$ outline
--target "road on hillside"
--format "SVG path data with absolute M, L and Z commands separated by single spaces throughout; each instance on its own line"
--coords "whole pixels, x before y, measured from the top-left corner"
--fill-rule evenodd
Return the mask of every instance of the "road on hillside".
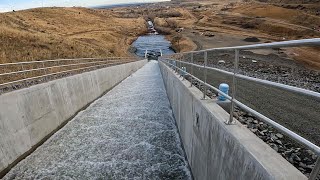
M 319 146 L 320 146 L 320 101 L 312 97 L 291 92 L 277 88 L 260 84 L 252 81 L 237 79 L 237 86 L 236 99 L 248 106 L 277 122 L 307 139 Z M 212 70 L 208 70 L 207 82 L 212 85 L 218 87 L 220 83 L 228 83 L 231 88 L 232 80 L 232 76 L 228 75 Z M 194 75 L 203 80 L 203 69 L 201 68 L 194 67 Z M 185 65 L 190 73 L 190 65 Z

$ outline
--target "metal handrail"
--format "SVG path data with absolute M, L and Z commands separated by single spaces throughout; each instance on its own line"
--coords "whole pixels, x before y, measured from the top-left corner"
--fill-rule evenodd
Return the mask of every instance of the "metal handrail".
M 266 123 L 270 124 L 271 125 L 280 131 L 292 138 L 295 139 L 302 144 L 305 145 L 313 151 L 319 156 L 320 156 L 320 147 L 317 146 L 306 139 L 288 129 L 272 120 L 249 107 L 245 105 L 239 101 L 233 98 L 227 94 L 223 92 L 217 88 L 207 83 L 206 83 L 193 75 L 187 72 L 183 72 L 188 75 L 202 84 L 212 89 L 218 93 L 222 95 L 228 99 L 228 100 L 232 101 L 237 105 L 248 112 L 253 114 L 254 115 L 255 115 L 260 119 Z M 164 62 L 171 66 L 173 66 L 181 71 L 183 71 L 183 69 L 169 63 L 170 62 L 162 61 Z
M 17 74 L 31 72 L 35 71 L 46 70 L 55 68 L 66 67 L 72 66 L 83 65 L 98 63 L 104 63 L 107 61 L 95 61 L 91 62 L 84 63 L 70 64 L 64 65 L 54 66 L 50 66 L 42 68 L 30 69 L 21 71 L 17 71 L 6 73 L 4 73 L 0 74 L 0 76 L 3 76 Z
M 22 82 L 50 76 L 65 73 L 93 68 L 97 68 L 102 66 L 119 64 L 120 62 L 121 64 L 126 63 L 133 62 L 139 59 L 135 58 L 132 58 L 126 57 L 122 59 L 121 57 L 117 57 L 117 60 L 114 59 L 105 61 L 96 61 L 83 63 L 71 64 L 67 64 L 55 66 L 49 66 L 47 67 L 43 66 L 43 68 L 30 69 L 26 70 L 10 72 L 8 73 L 4 73 L 0 74 L 0 76 L 17 74 L 21 73 L 25 73 L 29 72 L 36 71 L 44 70 L 46 74 L 44 75 L 37 76 L 33 77 L 28 77 L 27 79 L 26 75 L 24 78 L 18 80 L 7 82 L 0 84 L 0 87 L 18 83 Z M 80 59 L 68 59 L 48 60 L 42 61 L 24 62 L 14 63 L 0 64 L 1 65 L 19 65 L 33 63 L 53 62 L 58 61 L 65 61 L 86 60 L 106 60 L 106 58 L 84 58 Z M 57 72 L 48 74 L 46 70 L 54 68 L 65 67 L 70 67 L 80 65 L 89 65 L 92 64 L 100 64 L 98 65 L 90 66 L 62 71 Z M 120 59 L 124 60 L 126 61 L 119 61 Z M 128 59 L 134 59 L 132 60 L 127 61 L 129 60 Z
M 266 80 L 256 78 L 247 76 L 246 75 L 236 74 L 235 76 L 238 78 L 250 81 L 259 83 L 265 85 L 269 85 L 278 88 L 286 90 L 291 92 L 298 93 L 305 95 L 306 95 L 320 99 L 320 93 L 313 91 L 297 87 L 283 84 Z M 233 73 L 231 72 L 216 68 L 207 66 L 205 68 L 216 71 L 224 74 L 233 76 Z M 185 64 L 202 68 L 204 67 L 198 64 L 191 63 L 183 61 L 175 60 Z
M 193 51 L 181 53 L 177 53 L 169 56 L 164 56 L 160 58 L 160 61 L 166 63 L 169 67 L 173 67 L 177 70 L 192 77 L 191 83 L 191 87 L 193 79 L 194 79 L 200 82 L 203 86 L 203 95 L 205 100 L 206 94 L 206 88 L 208 87 L 212 89 L 218 93 L 224 96 L 231 101 L 230 118 L 226 122 L 227 125 L 233 124 L 234 120 L 233 116 L 234 110 L 234 106 L 237 105 L 242 109 L 252 114 L 264 122 L 270 125 L 294 140 L 302 144 L 314 152 L 318 157 L 315 166 L 312 171 L 309 178 L 311 180 L 315 180 L 320 171 L 320 148 L 316 145 L 304 138 L 276 122 L 260 113 L 242 103 L 235 98 L 235 96 L 237 89 L 237 78 L 243 79 L 259 83 L 264 85 L 268 85 L 283 89 L 288 91 L 310 96 L 315 98 L 320 99 L 320 93 L 300 88 L 260 79 L 238 74 L 239 62 L 239 51 L 242 50 L 260 49 L 271 48 L 292 47 L 305 46 L 320 46 L 320 38 L 315 38 L 313 39 L 309 39 L 288 41 L 269 43 L 252 45 L 229 47 L 215 48 L 197 51 Z M 207 53 L 210 51 L 220 51 L 222 50 L 235 51 L 235 60 L 233 72 L 230 72 L 215 68 L 207 66 Z M 217 71 L 226 74 L 233 76 L 232 85 L 232 96 L 230 96 L 221 91 L 217 88 L 211 85 L 206 82 L 207 76 L 207 71 L 208 69 Z M 170 64 L 169 61 L 174 61 L 179 63 L 182 68 L 181 63 L 183 63 L 191 65 L 191 72 L 193 72 L 193 67 L 199 67 L 204 69 L 204 79 L 203 81 L 191 74 L 178 67 L 177 63 L 173 64 Z M 203 65 L 194 64 L 193 59 L 193 55 L 197 53 L 204 53 L 204 61 Z M 191 63 L 179 60 L 186 54 L 191 54 Z M 176 59 L 169 59 L 173 57 Z
M 112 65 L 117 64 L 119 63 L 106 64 L 108 63 L 104 64 L 103 64 L 92 66 L 81 68 L 74 69 L 63 71 L 58 72 L 54 73 L 47 74 L 39 76 L 31 77 L 32 78 L 27 78 L 15 81 L 8 82 L 6 83 L 0 84 L 0 86 L 3 86 L 13 84 L 20 82 L 27 81 L 27 80 L 31 80 L 40 78 L 50 76 L 59 74 L 66 73 L 74 71 L 82 70 L 91 68 L 103 66 L 108 65 Z M 125 61 L 127 62 L 123 62 L 123 63 L 134 62 L 132 61 Z
M 29 80 L 37 79 L 40 78 L 50 76 L 64 73 L 68 73 L 69 72 L 82 70 L 92 68 L 108 65 L 112 65 L 117 64 L 119 63 L 114 63 L 110 64 L 104 63 L 106 64 L 103 64 L 92 66 L 82 68 L 72 69 L 64 71 L 62 71 L 54 73 L 47 74 L 39 76 L 32 77 L 30 78 L 26 78 L 15 81 L 8 82 L 6 83 L 0 84 L 0 86 L 3 86 L 17 83 Z M 124 61 L 126 62 L 122 62 L 125 63 L 132 62 L 134 61 Z
M 213 51 L 218 50 L 248 50 L 259 49 L 276 48 L 289 47 L 308 46 L 320 46 L 320 38 L 314 38 L 310 39 L 296 40 L 277 42 L 269 43 L 258 44 L 241 46 L 226 47 L 218 48 L 214 48 L 196 51 L 184 52 L 178 54 L 184 54 L 197 53 Z
M 49 60 L 33 61 L 16 62 L 14 63 L 6 63 L 0 64 L 0 66 L 18 65 L 25 64 L 41 63 L 52 62 L 69 61 L 87 60 L 109 60 L 126 59 L 136 59 L 133 57 L 110 57 L 106 58 L 84 58 L 68 59 L 59 59 Z

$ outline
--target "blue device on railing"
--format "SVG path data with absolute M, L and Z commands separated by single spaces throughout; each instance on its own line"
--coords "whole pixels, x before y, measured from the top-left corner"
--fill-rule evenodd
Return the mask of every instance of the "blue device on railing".
M 176 61 L 171 61 L 171 63 L 173 66 L 172 67 L 176 66 Z
M 229 90 L 229 85 L 225 83 L 223 83 L 219 85 L 219 91 L 220 89 L 223 93 L 228 94 Z M 218 99 L 221 101 L 225 101 L 226 99 L 226 97 L 219 93 Z
M 185 76 L 186 74 L 186 67 L 182 67 L 181 70 L 181 76 Z

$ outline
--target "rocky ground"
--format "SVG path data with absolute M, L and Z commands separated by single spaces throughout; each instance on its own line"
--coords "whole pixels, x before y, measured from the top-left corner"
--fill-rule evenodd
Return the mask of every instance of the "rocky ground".
M 280 55 L 275 54 L 271 54 L 265 55 L 255 53 L 248 51 L 241 51 L 239 61 L 239 73 L 248 76 L 271 81 L 293 86 L 311 90 L 316 92 L 320 92 L 320 71 L 311 70 L 304 67 L 299 63 L 288 59 L 284 54 L 281 58 L 281 51 L 279 48 Z M 221 51 L 217 53 L 211 52 L 208 53 L 208 66 L 214 67 L 225 70 L 233 72 L 234 66 L 234 52 Z M 196 63 L 203 64 L 203 55 L 195 56 Z M 186 60 L 190 60 L 186 56 Z

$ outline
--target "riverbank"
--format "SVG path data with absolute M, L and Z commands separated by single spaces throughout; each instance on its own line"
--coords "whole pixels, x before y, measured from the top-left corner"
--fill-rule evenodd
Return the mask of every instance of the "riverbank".
M 36 60 L 66 58 L 78 58 L 89 57 L 94 58 L 103 57 L 118 56 L 123 57 L 132 55 L 127 51 L 131 44 L 139 35 L 144 34 L 146 30 L 145 21 L 143 17 L 132 18 L 119 16 L 119 12 L 109 9 L 104 9 L 70 8 L 61 8 L 54 7 L 50 8 L 43 8 L 31 9 L 20 11 L 4 13 L 0 13 L 0 42 L 0 63 L 14 62 Z

